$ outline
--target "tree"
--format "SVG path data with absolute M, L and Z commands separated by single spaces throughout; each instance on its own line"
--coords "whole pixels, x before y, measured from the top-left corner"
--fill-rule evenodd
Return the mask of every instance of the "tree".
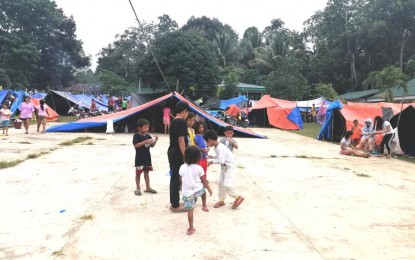
M 184 26 L 182 26 L 181 30 L 185 32 L 191 32 L 197 34 L 198 34 L 209 41 L 213 41 L 215 38 L 217 33 L 221 32 L 221 31 L 224 27 L 223 25 L 217 18 L 211 19 L 205 16 L 199 17 L 201 18 L 195 18 L 193 15 L 187 22 Z
M 329 100 L 333 100 L 331 101 L 338 99 L 338 95 L 331 84 L 318 83 L 315 88 L 316 97 L 323 97 Z
M 177 30 L 178 29 L 178 25 L 176 21 L 172 20 L 169 15 L 163 14 L 163 16 L 159 16 L 158 18 L 159 22 L 156 27 L 157 29 L 155 33 L 156 36 L 163 35 L 163 34 L 172 32 Z
M 407 81 L 408 79 L 405 74 L 404 75 L 399 67 L 391 66 L 387 66 L 381 71 L 374 71 L 370 73 L 367 78 L 363 83 L 363 86 L 366 88 L 370 87 L 374 88 L 378 88 L 385 91 L 385 99 L 390 102 L 393 101 L 393 94 L 391 90 L 393 87 L 397 87 L 402 88 L 405 94 L 408 92 L 407 85 Z
M 243 64 L 247 65 L 249 61 L 255 59 L 254 50 L 262 45 L 262 37 L 257 28 L 255 27 L 250 27 L 245 30 L 245 31 L 242 39 L 239 45 L 239 54 L 238 61 Z
M 240 75 L 242 71 L 240 68 L 234 67 L 229 67 L 222 71 L 223 77 L 223 85 L 219 92 L 219 98 L 224 99 L 229 99 L 234 97 L 237 92 L 237 88 L 238 84 L 240 81 Z
M 191 94 L 189 90 L 191 86 L 194 87 L 195 95 L 198 96 L 215 93 L 216 87 L 220 81 L 219 74 L 219 67 L 215 50 L 210 42 L 198 35 L 190 32 L 175 31 L 175 32 L 165 34 L 155 40 L 152 47 L 157 61 L 170 89 Z M 143 79 L 151 85 L 156 86 L 166 85 L 151 53 L 146 53 L 145 57 L 140 65 Z
M 221 62 L 221 66 L 224 68 L 227 67 L 228 63 L 232 61 L 236 61 L 237 55 L 237 50 L 238 42 L 237 35 L 233 30 L 233 29 L 228 26 L 225 26 L 221 31 L 215 34 L 215 39 L 213 40 L 213 44 L 216 49 L 218 55 Z
M 76 26 L 72 17 L 66 17 L 61 9 L 58 9 L 54 1 L 42 0 L 5 0 L 0 2 L 0 68 L 5 69 L 12 82 L 19 82 L 32 85 L 38 88 L 45 88 L 48 84 L 55 85 L 65 84 L 71 81 L 73 70 L 89 66 L 89 57 L 86 57 L 82 49 L 82 42 L 76 39 Z
M 0 69 L 0 87 L 1 85 L 3 89 L 7 89 L 11 87 L 11 83 L 9 78 L 5 70 L 4 69 Z
M 103 69 L 101 69 L 96 72 L 96 77 L 101 85 L 102 85 L 102 90 L 106 93 L 113 95 L 119 96 L 126 95 L 130 94 L 130 90 L 131 86 L 121 77 L 118 76 L 118 75 L 111 71 Z

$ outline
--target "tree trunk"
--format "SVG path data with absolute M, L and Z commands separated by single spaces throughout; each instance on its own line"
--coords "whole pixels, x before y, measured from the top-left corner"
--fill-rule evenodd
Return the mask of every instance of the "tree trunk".
M 176 92 L 179 92 L 179 79 L 177 78 L 176 88 Z
M 401 31 L 402 31 L 402 40 L 401 45 L 399 58 L 399 62 L 401 70 L 403 70 L 403 60 L 405 45 L 407 30 L 403 28 Z
M 356 54 L 352 53 L 351 58 L 352 58 L 351 62 L 350 66 L 351 64 L 351 74 L 353 82 L 352 91 L 356 86 L 357 88 L 357 77 L 355 65 L 356 64 L 355 55 Z

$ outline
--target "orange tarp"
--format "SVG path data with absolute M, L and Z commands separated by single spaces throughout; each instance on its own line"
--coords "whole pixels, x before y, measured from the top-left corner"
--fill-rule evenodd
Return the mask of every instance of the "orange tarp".
M 263 109 L 267 109 L 268 122 L 271 125 L 281 129 L 294 130 L 298 130 L 299 126 L 287 118 L 290 113 L 290 111 L 298 105 L 295 101 L 291 101 L 274 98 L 268 95 L 264 95 L 252 108 L 252 110 Z
M 387 107 L 392 109 L 394 115 L 395 114 L 402 112 L 400 111 L 411 105 L 415 105 L 415 103 L 402 103 L 404 104 L 396 103 L 389 103 L 385 102 L 369 103 L 353 102 L 349 102 L 346 104 L 351 106 L 368 107 Z
M 371 118 L 373 123 L 374 118 L 377 116 L 381 116 L 383 115 L 381 106 L 369 106 L 365 107 L 361 106 L 345 105 L 344 106 L 340 111 L 346 121 L 346 130 L 348 130 L 352 129 L 353 124 L 353 120 L 357 119 L 359 123 L 359 127 L 361 128 L 364 126 L 364 122 L 367 118 Z
M 231 104 L 233 105 L 230 105 L 228 109 L 225 112 L 229 115 L 233 117 L 236 117 L 241 111 L 241 110 L 237 105 Z
M 50 107 L 48 106 L 47 110 L 48 112 L 48 116 L 46 117 L 46 121 L 57 121 L 59 119 L 59 115 Z M 36 107 L 40 105 L 40 99 L 32 98 L 30 100 L 33 104 Z

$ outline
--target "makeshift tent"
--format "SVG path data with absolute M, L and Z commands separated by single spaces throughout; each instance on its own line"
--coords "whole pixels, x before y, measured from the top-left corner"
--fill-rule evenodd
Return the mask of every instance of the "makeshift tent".
M 0 104 L 3 104 L 4 101 L 11 92 L 10 90 L 0 90 Z
M 77 105 L 83 106 L 86 110 L 89 110 L 91 106 L 92 102 L 92 100 L 93 98 L 96 102 L 96 106 L 98 111 L 108 111 L 108 108 L 107 103 L 105 104 L 96 97 L 84 95 L 85 94 L 75 94 L 77 95 L 73 95 L 78 99 L 78 101 Z
M 52 126 L 47 129 L 47 132 L 61 132 L 80 131 L 105 132 L 107 121 L 113 121 L 116 130 L 122 128 L 130 130 L 132 129 L 136 129 L 136 123 L 139 118 L 146 118 L 151 123 L 151 132 L 164 132 L 164 127 L 162 121 L 162 108 L 161 104 L 164 102 L 171 102 L 173 108 L 177 101 L 184 101 L 189 103 L 190 109 L 199 116 L 205 119 L 207 127 L 215 130 L 219 133 L 222 133 L 227 124 L 220 120 L 213 117 L 177 93 L 173 92 L 142 105 L 118 112 L 100 116 L 82 119 L 76 122 Z M 234 126 L 235 135 L 243 136 L 264 138 L 265 137 L 244 128 Z
M 68 115 L 68 111 L 69 111 L 71 107 L 74 107 L 78 105 L 82 105 L 78 99 L 75 96 L 68 92 L 56 91 L 50 91 L 46 97 L 44 98 L 47 105 L 53 109 L 60 115 Z
M 353 120 L 358 120 L 360 129 L 364 126 L 365 119 L 370 118 L 373 120 L 376 116 L 387 117 L 386 114 L 392 114 L 393 112 L 391 108 L 383 107 L 379 105 L 375 106 L 364 106 L 346 105 L 342 105 L 340 101 L 335 101 L 327 108 L 326 119 L 320 131 L 319 135 L 319 139 L 324 139 L 333 141 L 337 142 L 341 140 L 342 137 L 346 131 L 352 128 L 353 124 Z
M 242 111 L 241 108 L 240 108 L 236 105 L 230 105 L 226 111 L 224 112 L 233 117 L 235 117 Z
M 415 157 L 415 107 L 411 105 L 412 106 L 408 106 L 401 112 L 393 116 L 390 121 L 392 126 L 393 127 L 398 129 L 398 135 L 400 147 L 404 153 Z
M 219 100 L 219 99 L 215 97 L 211 97 L 202 104 L 202 107 L 206 109 L 217 110 L 218 110 L 221 102 L 221 100 Z
M 59 118 L 59 116 L 52 108 L 48 107 L 47 112 L 48 112 L 48 116 L 46 117 L 46 121 L 57 121 Z M 41 99 L 39 98 L 31 98 L 31 101 L 35 107 L 39 106 L 41 104 L 39 103 Z
M 47 95 L 47 93 L 43 93 L 37 92 L 38 93 L 34 93 L 30 95 L 32 98 L 42 99 L 43 98 Z
M 311 111 L 312 105 L 314 104 L 317 109 L 318 110 L 321 106 L 324 103 L 325 99 L 324 97 L 320 97 L 315 99 L 303 101 L 296 101 L 297 105 L 301 112 Z
M 247 106 L 248 97 L 247 99 L 247 97 L 243 95 L 238 97 L 226 100 L 222 100 L 219 106 L 219 109 L 226 110 L 226 108 L 233 104 L 238 106 L 241 108 L 243 108 Z
M 324 101 L 320 106 L 317 112 L 316 119 L 316 120 L 318 124 L 323 125 L 325 121 L 326 115 L 326 111 L 329 106 L 330 106 L 331 102 L 327 100 L 324 100 Z
M 165 95 L 167 93 L 163 92 L 159 92 L 155 93 L 139 94 L 131 93 L 131 105 L 132 107 L 136 107 L 142 105 L 155 99 Z
M 249 121 L 253 124 L 261 126 L 261 125 L 265 126 L 268 124 L 276 127 L 281 129 L 294 130 L 303 129 L 301 115 L 296 103 L 295 101 L 290 101 L 274 98 L 268 95 L 264 95 L 251 109 L 252 109 L 248 115 Z

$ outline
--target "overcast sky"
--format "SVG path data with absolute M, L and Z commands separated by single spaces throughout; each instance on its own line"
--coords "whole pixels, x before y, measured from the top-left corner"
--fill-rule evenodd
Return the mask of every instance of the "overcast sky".
M 326 6 L 327 0 L 208 0 L 204 1 L 192 0 L 151 0 L 147 1 L 131 0 L 140 20 L 148 22 L 158 22 L 157 17 L 166 14 L 178 23 L 179 27 L 183 26 L 191 16 L 199 17 L 204 16 L 211 18 L 218 18 L 221 23 L 230 25 L 242 38 L 243 33 L 248 27 L 255 26 L 261 31 L 270 24 L 272 19 L 280 18 L 284 21 L 287 28 L 302 31 L 304 22 L 318 10 L 322 10 Z M 92 56 L 92 68 L 96 66 L 97 53 L 104 47 L 113 42 L 116 34 L 122 33 L 127 28 L 135 25 L 135 18 L 128 0 L 55 0 L 59 8 L 63 9 L 66 16 L 73 16 L 77 26 L 77 37 L 84 42 L 83 48 L 86 54 Z

